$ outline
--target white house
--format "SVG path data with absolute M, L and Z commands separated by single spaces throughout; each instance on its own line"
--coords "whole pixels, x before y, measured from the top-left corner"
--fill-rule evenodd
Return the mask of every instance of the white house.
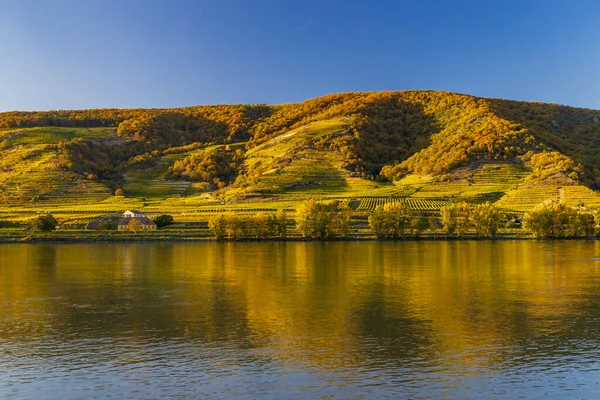
M 141 218 L 146 216 L 141 212 L 137 210 L 128 210 L 123 213 L 123 217 L 126 218 Z

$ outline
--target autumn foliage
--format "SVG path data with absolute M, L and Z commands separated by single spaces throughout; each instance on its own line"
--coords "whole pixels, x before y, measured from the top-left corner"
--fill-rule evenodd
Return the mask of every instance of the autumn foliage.
M 529 165 L 534 171 L 534 180 L 581 182 L 596 188 L 600 179 L 600 160 L 597 156 L 600 146 L 600 112 L 554 105 L 479 98 L 471 96 L 437 91 L 403 91 L 399 92 L 357 92 L 329 95 L 301 102 L 274 106 L 260 105 L 234 105 L 200 106 L 172 109 L 101 109 L 91 110 L 0 113 L 0 128 L 11 129 L 45 126 L 76 127 L 113 127 L 123 142 L 102 143 L 91 139 L 76 138 L 58 145 L 59 165 L 86 175 L 93 173 L 100 179 L 113 179 L 130 166 L 154 161 L 161 154 L 195 146 L 220 145 L 243 142 L 247 150 L 292 130 L 312 122 L 342 117 L 346 131 L 305 145 L 340 152 L 346 161 L 343 168 L 366 177 L 395 180 L 409 173 L 432 175 L 442 175 L 474 162 L 489 160 L 511 160 Z M 207 181 L 214 185 L 231 184 L 236 176 L 244 173 L 238 160 L 228 164 L 237 171 L 215 172 L 200 178 L 197 166 L 220 154 L 186 160 L 173 168 L 173 176 Z

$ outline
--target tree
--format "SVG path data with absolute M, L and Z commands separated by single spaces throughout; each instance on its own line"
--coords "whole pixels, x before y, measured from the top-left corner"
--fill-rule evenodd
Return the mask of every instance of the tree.
M 352 215 L 351 210 L 347 205 L 341 209 L 337 215 L 337 228 L 339 232 L 342 237 L 346 237 L 349 231 L 350 224 Z
M 288 223 L 287 218 L 287 214 L 285 210 L 279 209 L 274 217 L 271 214 L 271 220 L 270 220 L 273 225 L 273 235 L 277 235 L 281 238 L 287 238 L 287 225 Z
M 254 214 L 251 221 L 252 223 L 252 227 L 254 231 L 256 239 L 266 239 L 271 237 L 273 233 L 273 225 L 270 221 L 269 217 L 263 213 Z
M 485 236 L 494 237 L 498 230 L 502 220 L 502 216 L 498 208 L 488 202 L 480 204 L 474 206 L 471 213 L 471 221 L 478 235 Z
M 525 216 L 524 223 L 525 228 L 529 229 L 536 237 L 540 237 L 557 238 L 569 236 L 572 232 L 572 223 L 577 218 L 576 211 L 562 203 L 554 201 L 548 201 L 540 204 L 533 209 L 530 213 Z
M 420 236 L 421 233 L 429 227 L 429 222 L 427 217 L 422 211 L 417 214 L 412 216 L 410 220 L 410 224 L 411 234 L 414 236 Z
M 571 222 L 571 228 L 572 236 L 577 237 L 586 237 L 593 236 L 595 232 L 595 226 L 596 222 L 593 214 L 582 212 L 576 212 L 573 217 L 573 219 Z
M 156 216 L 153 220 L 157 226 L 157 227 L 161 228 L 169 225 L 173 223 L 174 221 L 173 217 L 170 215 L 164 214 L 162 215 Z
M 434 215 L 430 215 L 427 219 L 428 228 L 433 232 L 435 233 L 440 229 L 443 227 L 440 218 Z
M 127 225 L 128 226 L 128 230 L 135 232 L 139 231 L 143 229 L 142 225 L 138 218 L 131 218 Z
M 446 234 L 451 235 L 455 233 L 459 236 L 464 235 L 470 226 L 470 222 L 471 208 L 468 203 L 464 202 L 454 203 L 441 208 L 441 218 Z
M 34 219 L 32 223 L 32 228 L 37 231 L 45 232 L 49 232 L 55 230 L 57 225 L 58 225 L 58 221 L 50 214 L 43 214 Z
M 121 188 L 117 188 L 114 193 L 115 196 L 125 196 L 124 190 Z
M 226 232 L 226 220 L 224 215 L 220 214 L 221 215 L 211 217 L 208 222 L 208 226 L 215 236 L 217 240 L 223 240 L 225 236 Z
M 385 204 L 382 208 L 379 205 L 369 217 L 369 225 L 377 237 L 382 238 L 399 238 L 403 236 L 406 229 L 410 226 L 411 210 L 405 202 L 400 201 Z
M 233 213 L 228 213 L 230 214 L 225 215 L 224 219 L 225 225 L 225 231 L 229 240 L 237 240 L 244 237 L 244 230 L 242 225 L 242 221 Z
M 313 200 L 307 200 L 300 205 L 296 211 L 295 221 L 297 230 L 306 238 L 317 239 L 321 240 L 333 237 L 339 228 L 338 201 L 322 202 L 317 202 Z
M 103 221 L 98 224 L 98 230 L 104 231 L 107 230 L 116 230 L 118 227 L 118 223 L 115 221 L 105 220 L 107 221 Z
M 377 206 L 373 212 L 368 218 L 368 222 L 371 229 L 375 234 L 379 238 L 383 238 L 387 237 L 386 216 L 386 212 L 384 211 L 382 206 Z
M 470 205 L 466 202 L 461 202 L 456 204 L 456 231 L 459 236 L 463 236 L 467 232 L 471 225 L 471 209 Z

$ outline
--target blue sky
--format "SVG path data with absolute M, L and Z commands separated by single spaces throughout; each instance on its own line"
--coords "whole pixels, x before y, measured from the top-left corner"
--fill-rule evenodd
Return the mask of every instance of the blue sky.
M 195 1 L 107 0 L 0 0 L 0 110 L 71 109 L 110 107 L 171 107 L 201 104 L 234 103 L 289 103 L 335 92 L 419 89 L 446 90 L 488 97 L 551 102 L 600 109 L 600 22 L 600 1 L 568 0 L 480 0 L 308 1 L 299 0 Z

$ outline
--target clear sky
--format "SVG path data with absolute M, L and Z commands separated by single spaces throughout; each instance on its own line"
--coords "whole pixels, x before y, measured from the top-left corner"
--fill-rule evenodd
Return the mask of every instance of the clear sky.
M 436 89 L 490 97 L 551 102 L 600 109 L 600 1 L 594 0 L 364 0 L 354 1 L 262 0 L 162 1 L 140 0 L 0 0 L 0 110 L 71 109 L 110 107 L 171 107 L 201 104 L 234 103 L 276 103 L 293 102 L 335 92 L 417 89 Z

